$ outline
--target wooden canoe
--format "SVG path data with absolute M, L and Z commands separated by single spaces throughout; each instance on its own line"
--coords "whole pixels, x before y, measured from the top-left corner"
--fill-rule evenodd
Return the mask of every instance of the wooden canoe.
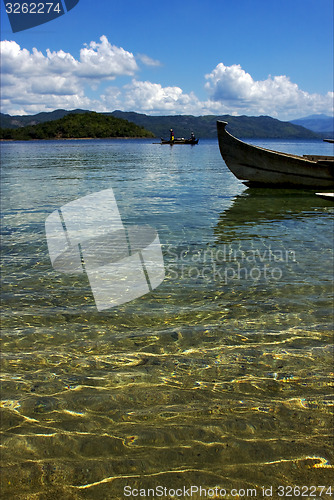
M 227 166 L 234 175 L 248 185 L 254 185 L 272 187 L 277 187 L 310 188 L 334 188 L 334 157 L 330 156 L 322 156 L 306 155 L 302 157 L 274 151 L 248 144 L 236 138 L 226 131 L 227 122 L 217 121 L 218 142 L 221 154 Z

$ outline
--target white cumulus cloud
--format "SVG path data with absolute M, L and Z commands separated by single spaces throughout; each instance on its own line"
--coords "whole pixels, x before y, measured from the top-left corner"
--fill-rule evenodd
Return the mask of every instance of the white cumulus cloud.
M 133 54 L 119 47 L 114 46 L 110 44 L 106 36 L 102 36 L 100 39 L 101 43 L 92 42 L 80 51 L 80 61 L 75 71 L 78 75 L 90 78 L 101 78 L 113 79 L 117 76 L 126 75 L 133 75 L 138 69 L 137 63 Z
M 218 111 L 234 114 L 253 114 L 257 115 L 264 114 L 285 118 L 301 116 L 312 113 L 324 113 L 331 114 L 333 110 L 333 93 L 329 91 L 326 95 L 312 94 L 302 90 L 286 76 L 270 76 L 265 80 L 257 81 L 239 65 L 226 66 L 220 62 L 213 71 L 205 76 L 207 81 L 205 87 L 208 92 L 209 98 L 208 106 Z
M 45 54 L 35 48 L 30 51 L 21 47 L 14 41 L 1 41 L 2 107 L 3 111 L 12 114 L 19 114 L 24 108 L 24 113 L 31 113 L 65 107 L 72 109 L 76 107 L 95 108 L 102 104 L 98 101 L 89 99 L 86 95 L 85 85 L 96 86 L 102 82 L 113 80 L 119 76 L 133 76 L 138 69 L 134 55 L 122 48 L 111 45 L 106 37 L 102 36 L 99 43 L 93 42 L 81 49 L 79 59 L 75 59 L 72 55 L 61 50 L 52 52 L 48 49 Z
M 139 81 L 136 76 L 140 69 L 137 60 L 140 64 L 142 72 L 148 67 L 155 67 L 158 73 L 161 63 L 145 54 L 134 54 L 122 48 L 111 44 L 106 36 L 101 36 L 98 42 L 92 41 L 81 48 L 78 58 L 63 50 L 53 51 L 47 49 L 44 53 L 36 48 L 27 50 L 14 41 L 0 41 L 1 57 L 2 111 L 11 114 L 30 114 L 62 108 L 69 109 L 79 108 L 100 111 L 110 111 L 117 109 L 155 114 L 195 114 L 269 115 L 287 120 L 316 113 L 333 114 L 333 92 L 329 92 L 325 95 L 311 94 L 303 90 L 287 76 L 268 76 L 266 80 L 257 81 L 238 64 L 227 66 L 221 62 L 197 84 L 208 96 L 201 100 L 193 91 L 186 91 L 178 86 L 160 84 L 149 81 Z M 128 83 L 123 81 L 121 86 L 114 85 L 114 80 L 120 77 L 128 78 Z
M 177 113 L 190 113 L 198 111 L 200 103 L 196 96 L 192 93 L 188 94 L 183 92 L 181 88 L 174 86 L 163 87 L 161 84 L 154 83 L 147 81 L 138 81 L 134 79 L 131 83 L 124 86 L 124 90 L 123 99 L 128 109 L 138 110 L 139 109 L 145 112 L 158 113 L 156 112 Z

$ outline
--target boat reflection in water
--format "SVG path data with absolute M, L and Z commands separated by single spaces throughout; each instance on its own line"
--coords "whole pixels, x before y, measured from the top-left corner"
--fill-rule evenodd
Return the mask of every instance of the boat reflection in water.
M 314 325 L 319 321 L 320 312 L 331 313 L 331 278 L 333 266 L 332 222 L 333 206 L 310 192 L 254 188 L 246 190 L 234 199 L 231 207 L 221 213 L 214 229 L 214 242 L 205 252 L 205 265 L 211 266 L 213 279 L 220 287 L 225 299 L 240 306 L 245 305 L 245 320 L 250 321 L 249 314 L 258 310 L 259 320 L 253 324 L 255 328 L 259 328 L 260 317 L 264 317 L 263 303 L 277 313 L 277 327 L 284 329 L 284 325 L 297 316 Z M 271 322 L 267 318 L 266 330 Z
M 241 240 L 261 237 L 282 239 L 291 232 L 291 237 L 296 236 L 297 225 L 300 232 L 306 231 L 306 223 L 309 219 L 333 217 L 333 204 L 315 195 L 309 191 L 286 189 L 248 188 L 241 194 L 235 197 L 230 208 L 221 213 L 214 229 L 216 237 L 215 243 L 224 243 L 228 240 L 235 239 Z

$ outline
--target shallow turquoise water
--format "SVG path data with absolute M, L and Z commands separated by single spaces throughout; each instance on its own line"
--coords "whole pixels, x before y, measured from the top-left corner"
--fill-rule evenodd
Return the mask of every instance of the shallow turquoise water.
M 225 488 L 227 498 L 238 498 L 232 492 L 253 487 L 263 498 L 262 487 L 274 486 L 273 498 L 279 498 L 278 486 L 306 486 L 304 498 L 330 498 L 328 489 L 312 494 L 311 486 L 333 484 L 332 395 L 333 356 L 332 341 L 333 206 L 308 191 L 248 189 L 228 171 L 219 153 L 216 141 L 201 141 L 197 147 L 159 146 L 148 140 L 84 140 L 2 143 L 2 420 L 2 491 L 4 498 L 27 499 L 62 498 L 125 499 L 124 489 L 166 487 L 167 493 L 182 487 Z M 127 224 L 149 224 L 158 230 L 164 256 L 166 278 L 159 287 L 141 298 L 103 312 L 97 311 L 86 276 L 72 276 L 58 273 L 51 267 L 45 235 L 44 221 L 53 210 L 74 199 L 112 187 L 123 221 Z M 320 142 L 256 141 L 264 147 L 299 154 L 332 154 L 332 145 Z

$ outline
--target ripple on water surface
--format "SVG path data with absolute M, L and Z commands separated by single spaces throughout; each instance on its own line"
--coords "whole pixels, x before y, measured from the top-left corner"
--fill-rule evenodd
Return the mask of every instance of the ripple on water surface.
M 152 489 L 161 485 L 170 490 L 195 485 L 205 488 L 224 487 L 230 499 L 232 488 L 254 488 L 261 497 L 263 486 L 330 485 L 332 477 L 332 416 L 333 398 L 331 380 L 333 373 L 331 276 L 332 263 L 332 208 L 309 192 L 247 190 L 227 172 L 214 141 L 205 141 L 197 148 L 162 148 L 147 141 L 48 141 L 41 144 L 5 144 L 3 148 L 3 245 L 2 383 L 1 393 L 2 461 L 1 490 L 5 498 L 124 499 L 124 487 Z M 63 276 L 51 268 L 44 233 L 44 220 L 56 208 L 74 199 L 112 186 L 122 215 L 128 223 L 149 224 L 158 229 L 164 255 L 167 278 L 155 291 L 119 307 L 98 314 L 86 276 Z M 323 493 L 319 498 L 330 498 L 328 488 Z

